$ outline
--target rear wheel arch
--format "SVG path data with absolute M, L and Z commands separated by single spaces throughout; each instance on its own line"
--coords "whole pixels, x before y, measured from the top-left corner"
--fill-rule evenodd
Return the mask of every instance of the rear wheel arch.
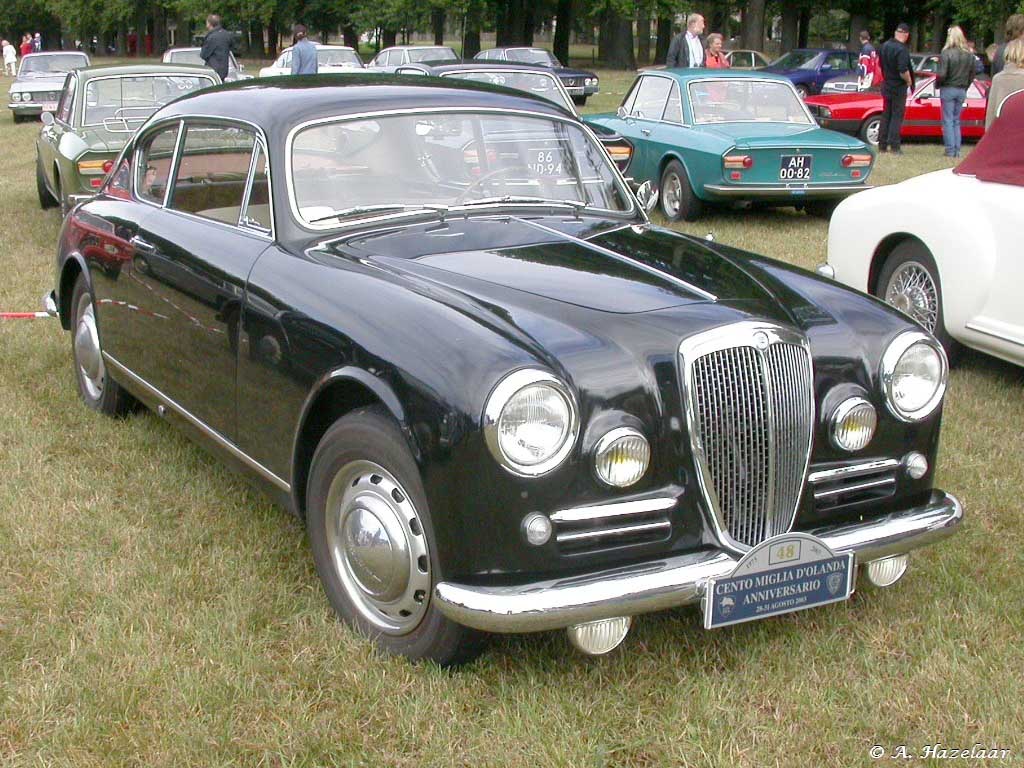
M 876 248 L 870 264 L 865 292 L 874 295 L 878 286 L 878 282 L 885 264 L 892 252 L 897 246 L 906 241 L 914 241 L 918 242 L 927 249 L 927 245 L 917 237 L 906 232 L 892 233 L 884 238 Z
M 65 261 L 61 269 L 59 285 L 59 316 L 63 330 L 71 330 L 71 306 L 72 294 L 75 282 L 79 274 L 83 274 L 86 282 L 91 288 L 91 277 L 89 272 L 75 256 L 70 256 Z
M 309 475 L 314 454 L 323 436 L 337 421 L 358 408 L 377 405 L 383 407 L 399 425 L 414 456 L 419 457 L 419 452 L 409 439 L 405 426 L 405 414 L 400 402 L 392 390 L 378 378 L 360 369 L 352 367 L 334 371 L 322 378 L 312 391 L 304 407 L 295 439 L 293 451 L 292 493 L 295 510 L 300 518 L 305 518 Z

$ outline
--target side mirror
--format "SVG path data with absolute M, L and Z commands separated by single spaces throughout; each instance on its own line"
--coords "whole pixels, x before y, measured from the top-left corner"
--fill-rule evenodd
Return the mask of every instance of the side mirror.
M 621 119 L 628 119 L 629 115 L 625 107 L 620 105 L 616 111 L 617 116 Z
M 831 65 L 827 63 L 821 65 L 821 70 L 823 71 L 830 70 L 832 69 L 832 65 Z
M 41 121 L 45 126 L 49 126 L 54 125 L 55 119 L 52 113 L 43 111 L 40 116 Z
M 657 203 L 659 194 L 653 187 L 649 180 L 642 183 L 635 193 L 640 205 L 648 212 L 652 211 Z

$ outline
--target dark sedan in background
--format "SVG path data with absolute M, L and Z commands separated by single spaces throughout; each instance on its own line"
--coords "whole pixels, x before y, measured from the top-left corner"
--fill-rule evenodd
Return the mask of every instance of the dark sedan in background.
M 485 633 L 568 629 L 573 644 L 589 653 L 607 653 L 624 639 L 635 615 L 679 605 L 702 604 L 707 629 L 845 600 L 852 594 L 858 567 L 875 586 L 891 586 L 905 573 L 908 551 L 954 533 L 964 514 L 956 498 L 933 487 L 947 364 L 939 343 L 896 309 L 824 278 L 766 258 L 654 226 L 588 128 L 546 99 L 494 86 L 405 77 L 328 75 L 230 84 L 178 99 L 157 112 L 132 140 L 96 197 L 74 209 L 61 228 L 51 309 L 70 333 L 77 387 L 87 407 L 119 414 L 136 398 L 236 467 L 306 522 L 314 563 L 337 613 L 390 652 L 451 665 L 472 657 Z M 816 633 L 820 624 L 786 624 Z
M 528 64 L 550 68 L 555 72 L 576 104 L 585 105 L 588 97 L 599 92 L 599 77 L 593 72 L 565 67 L 549 50 L 532 47 L 500 47 L 481 51 L 474 57 L 479 60 Z
M 858 57 L 856 53 L 844 50 L 820 49 L 797 49 L 787 53 L 767 67 L 759 71 L 782 75 L 790 79 L 802 97 L 820 93 L 826 81 L 832 78 L 856 73 Z

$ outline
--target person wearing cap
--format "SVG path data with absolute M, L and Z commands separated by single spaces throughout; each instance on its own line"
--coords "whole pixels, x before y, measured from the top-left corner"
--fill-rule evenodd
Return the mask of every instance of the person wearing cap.
M 907 44 L 910 34 L 910 27 L 905 23 L 899 23 L 892 38 L 881 47 L 879 55 L 883 78 L 881 89 L 883 100 L 883 111 L 880 119 L 878 148 L 881 153 L 890 151 L 894 154 L 901 154 L 901 130 L 906 106 L 907 90 L 913 85 L 913 81 L 909 51 Z

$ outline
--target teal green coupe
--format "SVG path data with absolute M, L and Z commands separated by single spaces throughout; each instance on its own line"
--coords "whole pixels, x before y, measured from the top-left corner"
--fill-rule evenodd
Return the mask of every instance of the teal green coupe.
M 198 66 L 133 64 L 122 66 L 85 67 L 71 72 L 67 75 L 55 113 L 43 112 L 42 119 L 44 124 L 37 140 L 36 174 L 39 203 L 45 209 L 59 204 L 64 214 L 79 202 L 95 194 L 118 154 L 137 129 L 158 109 L 174 99 L 221 82 L 214 70 Z
M 614 130 L 633 144 L 632 158 L 626 172 L 637 184 L 649 180 L 658 191 L 661 210 L 669 220 L 697 220 L 706 205 L 745 202 L 794 206 L 816 215 L 828 216 L 840 199 L 865 188 L 874 162 L 874 153 L 865 143 L 845 135 L 820 128 L 788 79 L 770 74 L 701 69 L 645 71 L 635 81 L 616 114 L 589 115 L 584 120 L 593 126 Z

